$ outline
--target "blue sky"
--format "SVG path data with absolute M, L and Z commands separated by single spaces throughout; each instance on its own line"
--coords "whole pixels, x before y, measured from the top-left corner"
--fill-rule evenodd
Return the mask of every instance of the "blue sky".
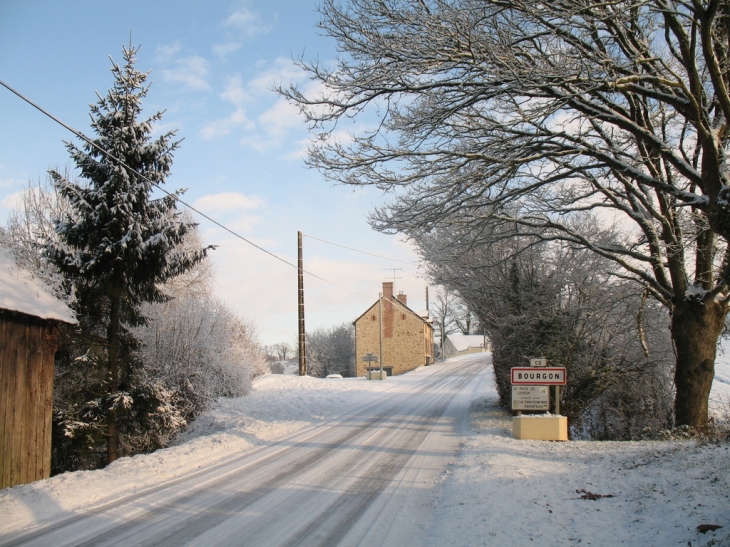
M 331 62 L 335 56 L 335 42 L 318 34 L 316 2 L 283 0 L 225 2 L 66 0 L 0 0 L 0 79 L 70 125 L 89 135 L 89 104 L 112 85 L 109 56 L 120 63 L 122 44 L 141 45 L 136 68 L 151 72 L 152 87 L 144 105 L 147 114 L 166 109 L 159 131 L 177 129 L 183 145 L 176 153 L 167 189 L 188 188 L 184 199 L 251 240 L 295 264 L 297 231 L 374 253 L 409 261 L 416 260 L 409 246 L 396 237 L 376 233 L 367 224 L 367 213 L 386 198 L 375 190 L 336 186 L 303 164 L 304 153 L 310 134 L 294 108 L 270 90 L 277 83 L 299 82 L 303 86 L 313 85 L 292 62 L 292 56 Z M 304 281 L 308 330 L 352 321 L 376 299 L 381 283 L 396 276 L 396 288 L 408 294 L 411 308 L 425 309 L 425 283 L 414 266 L 382 260 L 304 238 L 305 269 L 337 284 L 327 284 L 309 277 Z M 296 271 L 240 241 L 201 219 L 201 231 L 206 243 L 220 245 L 212 255 L 217 270 L 216 286 L 219 296 L 243 316 L 256 321 L 263 343 L 296 340 Z M 63 143 L 75 137 L 4 89 L 0 87 L 0 223 L 17 201 L 18 192 L 53 168 L 73 167 Z

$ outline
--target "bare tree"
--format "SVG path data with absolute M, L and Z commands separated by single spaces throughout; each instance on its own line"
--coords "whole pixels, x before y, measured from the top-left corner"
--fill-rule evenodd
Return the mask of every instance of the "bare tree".
M 272 346 L 272 348 L 276 353 L 280 361 L 284 361 L 288 359 L 289 354 L 292 352 L 292 348 L 290 344 L 285 342 L 283 343 L 277 343 Z
M 351 365 L 354 359 L 355 346 L 354 333 L 354 325 L 346 323 L 328 329 L 320 328 L 306 334 L 306 343 L 308 375 L 318 377 L 324 377 L 330 374 L 340 374 L 346 377 L 350 375 Z
M 439 337 L 440 358 L 444 358 L 444 343 L 446 336 L 460 330 L 456 316 L 458 312 L 457 309 L 458 304 L 456 295 L 451 291 L 442 287 L 436 291 L 434 302 L 431 309 L 431 314 L 435 319 L 434 323 L 435 331 Z
M 59 241 L 55 228 L 54 219 L 71 212 L 68 201 L 57 191 L 49 179 L 40 179 L 35 182 L 29 181 L 28 186 L 20 192 L 18 203 L 11 211 L 4 227 L 0 226 L 0 244 L 12 251 L 18 264 L 32 272 L 46 283 L 57 296 L 64 297 L 61 285 L 63 280 L 57 268 L 44 257 L 44 250 L 48 244 Z
M 646 302 L 638 293 L 636 285 L 615 275 L 619 268 L 607 260 L 583 249 L 577 249 L 559 242 L 546 242 L 511 231 L 507 233 L 495 232 L 487 243 L 485 231 L 479 231 L 480 243 L 467 246 L 453 244 L 456 239 L 463 242 L 475 236 L 463 230 L 456 233 L 446 229 L 422 235 L 415 243 L 426 264 L 426 276 L 457 293 L 475 313 L 491 338 L 495 379 L 502 404 L 509 405 L 511 399 L 510 368 L 527 365 L 529 357 L 545 357 L 551 365 L 567 367 L 569 382 L 563 393 L 562 410 L 570 417 L 572 435 L 597 439 L 636 439 L 644 435 L 648 427 L 653 433 L 671 426 L 672 403 L 671 366 L 673 358 L 668 332 L 666 311 L 656 302 Z
M 351 0 L 344 4 L 334 0 L 322 0 L 320 28 L 336 40 L 341 55 L 334 66 L 300 62 L 324 92 L 308 97 L 295 87 L 279 90 L 298 104 L 321 138 L 310 150 L 309 162 L 331 179 L 354 185 L 373 185 L 394 193 L 394 199 L 371 217 L 376 228 L 383 231 L 424 232 L 441 225 L 479 227 L 491 222 L 514 224 L 542 239 L 559 240 L 587 249 L 621 266 L 623 276 L 639 283 L 671 313 L 671 331 L 676 354 L 675 423 L 705 426 L 718 336 L 728 311 L 730 270 L 727 242 L 730 235 L 730 186 L 728 182 L 727 148 L 730 112 L 729 4 L 720 0 L 613 0 L 597 3 L 581 0 L 537 2 L 530 0 Z M 572 217 L 588 211 L 600 218 L 602 229 L 587 233 L 576 230 Z M 360 132 L 337 140 L 338 123 L 352 117 L 362 121 Z

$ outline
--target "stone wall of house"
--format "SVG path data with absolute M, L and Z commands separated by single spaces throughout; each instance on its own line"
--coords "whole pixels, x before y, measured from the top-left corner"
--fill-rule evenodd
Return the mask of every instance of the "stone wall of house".
M 389 296 L 384 286 L 383 313 L 383 367 L 391 368 L 394 375 L 405 373 L 427 363 L 427 356 L 431 359 L 433 340 L 431 327 L 399 301 L 392 297 L 392 288 Z M 356 344 L 357 376 L 364 376 L 368 366 L 379 366 L 379 364 L 363 362 L 362 357 L 369 353 L 380 356 L 380 326 L 379 307 L 377 302 L 356 321 Z

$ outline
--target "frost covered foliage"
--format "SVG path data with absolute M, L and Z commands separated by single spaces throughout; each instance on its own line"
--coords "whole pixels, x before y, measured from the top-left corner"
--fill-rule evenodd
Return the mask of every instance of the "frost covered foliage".
M 208 293 L 189 292 L 178 296 L 166 303 L 152 304 L 144 309 L 149 319 L 149 326 L 136 329 L 135 334 L 142 344 L 139 355 L 144 364 L 145 376 L 160 382 L 173 392 L 177 408 L 188 421 L 193 419 L 218 397 L 240 397 L 250 392 L 252 378 L 265 372 L 268 368 L 253 325 L 241 319 L 221 301 Z
M 510 405 L 510 368 L 529 365 L 529 358 L 545 357 L 550 365 L 567 367 L 569 384 L 562 390 L 561 411 L 570 418 L 574 435 L 596 439 L 638 439 L 646 428 L 657 431 L 671 426 L 673 394 L 671 384 L 673 356 L 666 312 L 654 302 L 642 296 L 641 287 L 614 276 L 610 265 L 592 253 L 553 242 L 543 242 L 514 233 L 495 233 L 486 242 L 483 230 L 478 237 L 465 231 L 457 234 L 442 231 L 422 236 L 416 240 L 432 280 L 456 292 L 477 316 L 491 338 L 497 387 L 503 405 Z
M 319 329 L 306 333 L 306 348 L 307 370 L 308 375 L 318 377 L 325 377 L 329 374 L 340 374 L 344 377 L 350 376 L 353 368 L 355 348 L 354 337 L 354 328 L 352 324 L 345 323 L 330 329 Z
M 58 235 L 55 230 L 54 220 L 70 213 L 68 202 L 58 193 L 49 180 L 40 180 L 35 183 L 29 183 L 27 188 L 21 191 L 17 206 L 11 210 L 5 226 L 0 226 L 0 245 L 11 250 L 18 265 L 42 280 L 57 297 L 70 301 L 70 295 L 63 292 L 63 278 L 58 270 L 44 255 L 45 250 L 49 244 L 58 242 Z
M 56 171 L 50 172 L 55 188 L 70 206 L 56 221 L 57 241 L 51 241 L 46 250 L 48 258 L 64 275 L 68 291 L 76 297 L 73 304 L 79 318 L 79 335 L 93 356 L 92 363 L 100 383 L 87 393 L 87 401 L 76 409 L 102 427 L 108 463 L 125 453 L 124 436 L 130 430 L 145 431 L 150 401 L 156 401 L 151 383 L 146 383 L 134 354 L 139 345 L 131 329 L 148 324 L 142 308 L 146 303 L 167 301 L 168 297 L 161 288 L 165 282 L 188 270 L 205 257 L 207 249 L 187 249 L 179 246 L 195 224 L 182 218 L 176 207 L 176 193 L 153 199 L 155 187 L 163 184 L 170 172 L 173 151 L 177 148 L 173 131 L 152 139 L 153 125 L 161 119 L 161 112 L 141 120 L 143 98 L 148 94 L 147 75 L 135 69 L 137 48 L 123 48 L 124 66 L 112 63 L 113 87 L 91 107 L 91 125 L 96 137 L 92 143 L 83 142 L 81 148 L 70 143 L 66 145 L 79 173 L 80 184 Z M 86 413 L 84 405 L 98 400 L 98 406 Z M 165 404 L 155 402 L 153 406 L 165 414 Z M 83 393 L 88 386 L 80 385 L 79 396 Z
M 147 319 L 146 324 L 130 330 L 132 351 L 123 361 L 132 364 L 131 389 L 118 390 L 112 399 L 106 394 L 105 367 L 106 353 L 85 336 L 85 329 L 65 329 L 63 342 L 57 355 L 54 393 L 53 472 L 98 468 L 106 462 L 107 409 L 111 407 L 121 416 L 119 457 L 151 451 L 164 446 L 216 398 L 241 396 L 249 392 L 252 378 L 268 368 L 253 324 L 240 318 L 211 292 L 212 268 L 206 259 L 184 274 L 172 279 L 162 287 L 168 298 L 165 302 L 146 304 L 141 311 Z M 182 247 L 199 248 L 201 244 L 197 231 L 193 230 L 186 237 Z
M 265 367 L 253 325 L 237 316 L 211 293 L 213 273 L 209 260 L 203 260 L 184 273 L 169 280 L 162 288 L 169 301 L 144 305 L 141 313 L 147 317 L 147 325 L 134 328 L 129 348 L 136 348 L 124 359 L 133 364 L 131 388 L 118 391 L 113 398 L 107 398 L 105 377 L 105 352 L 100 349 L 101 328 L 93 337 L 93 327 L 87 323 L 84 329 L 61 324 L 62 338 L 55 365 L 52 470 L 54 474 L 70 470 L 99 468 L 106 462 L 106 409 L 112 407 L 121 415 L 119 455 L 129 455 L 161 448 L 216 397 L 242 395 L 249 389 L 251 377 L 263 373 Z M 14 252 L 18 262 L 59 291 L 63 288 L 63 278 L 43 254 L 43 248 L 58 239 L 52 219 L 69 210 L 68 203 L 49 184 L 38 182 L 21 193 L 19 204 L 0 231 L 0 241 Z M 180 245 L 182 251 L 199 249 L 204 246 L 197 230 L 192 229 Z M 184 214 L 186 223 L 193 219 Z
M 730 123 L 730 4 L 726 1 L 616 0 L 612 2 L 504 0 L 326 0 L 320 3 L 320 30 L 335 41 L 339 56 L 330 66 L 316 61 L 298 63 L 319 85 L 278 90 L 300 108 L 316 137 L 312 140 L 307 161 L 333 181 L 391 192 L 392 199 L 373 213 L 372 225 L 382 232 L 411 234 L 449 226 L 480 231 L 496 223 L 589 251 L 612 263 L 618 276 L 634 280 L 668 311 L 675 353 L 675 419 L 678 426 L 706 427 L 716 345 L 730 307 Z M 603 232 L 575 229 L 575 220 L 587 211 L 597 213 L 616 236 L 606 240 Z M 339 125 L 356 117 L 358 129 L 346 139 L 337 138 Z
M 179 398 L 176 393 L 161 382 L 144 377 L 141 367 L 137 367 L 129 388 L 115 392 L 113 396 L 109 396 L 106 389 L 107 383 L 104 373 L 104 354 L 90 350 L 85 354 L 73 358 L 74 352 L 78 348 L 73 341 L 57 354 L 54 383 L 54 398 L 52 440 L 52 473 L 103 467 L 107 460 L 106 435 L 108 428 L 108 414 L 111 409 L 119 416 L 119 456 L 127 456 L 164 447 L 172 435 L 186 425 Z

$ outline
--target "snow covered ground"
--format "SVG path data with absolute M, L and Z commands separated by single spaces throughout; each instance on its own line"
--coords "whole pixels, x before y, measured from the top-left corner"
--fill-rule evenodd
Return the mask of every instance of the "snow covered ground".
M 426 546 L 527 545 L 602 545 L 683 546 L 730 545 L 730 450 L 728 445 L 698 445 L 695 441 L 610 443 L 581 441 L 562 443 L 513 440 L 509 415 L 496 406 L 497 394 L 489 385 L 474 393 L 468 416 L 464 417 L 461 448 L 433 487 Z M 384 382 L 369 382 L 362 379 L 317 379 L 287 375 L 267 375 L 254 381 L 254 393 L 241 399 L 223 400 L 193 423 L 176 445 L 152 454 L 121 459 L 103 470 L 62 474 L 43 481 L 0 491 L 0 544 L 8 534 L 48 522 L 73 511 L 94 506 L 200 470 L 275 439 L 306 430 L 367 405 L 387 393 L 408 388 L 439 369 L 439 364 Z M 730 397 L 730 350 L 719 358 L 712 400 L 714 415 L 727 419 Z M 703 534 L 696 530 L 700 524 L 717 524 L 723 528 Z

